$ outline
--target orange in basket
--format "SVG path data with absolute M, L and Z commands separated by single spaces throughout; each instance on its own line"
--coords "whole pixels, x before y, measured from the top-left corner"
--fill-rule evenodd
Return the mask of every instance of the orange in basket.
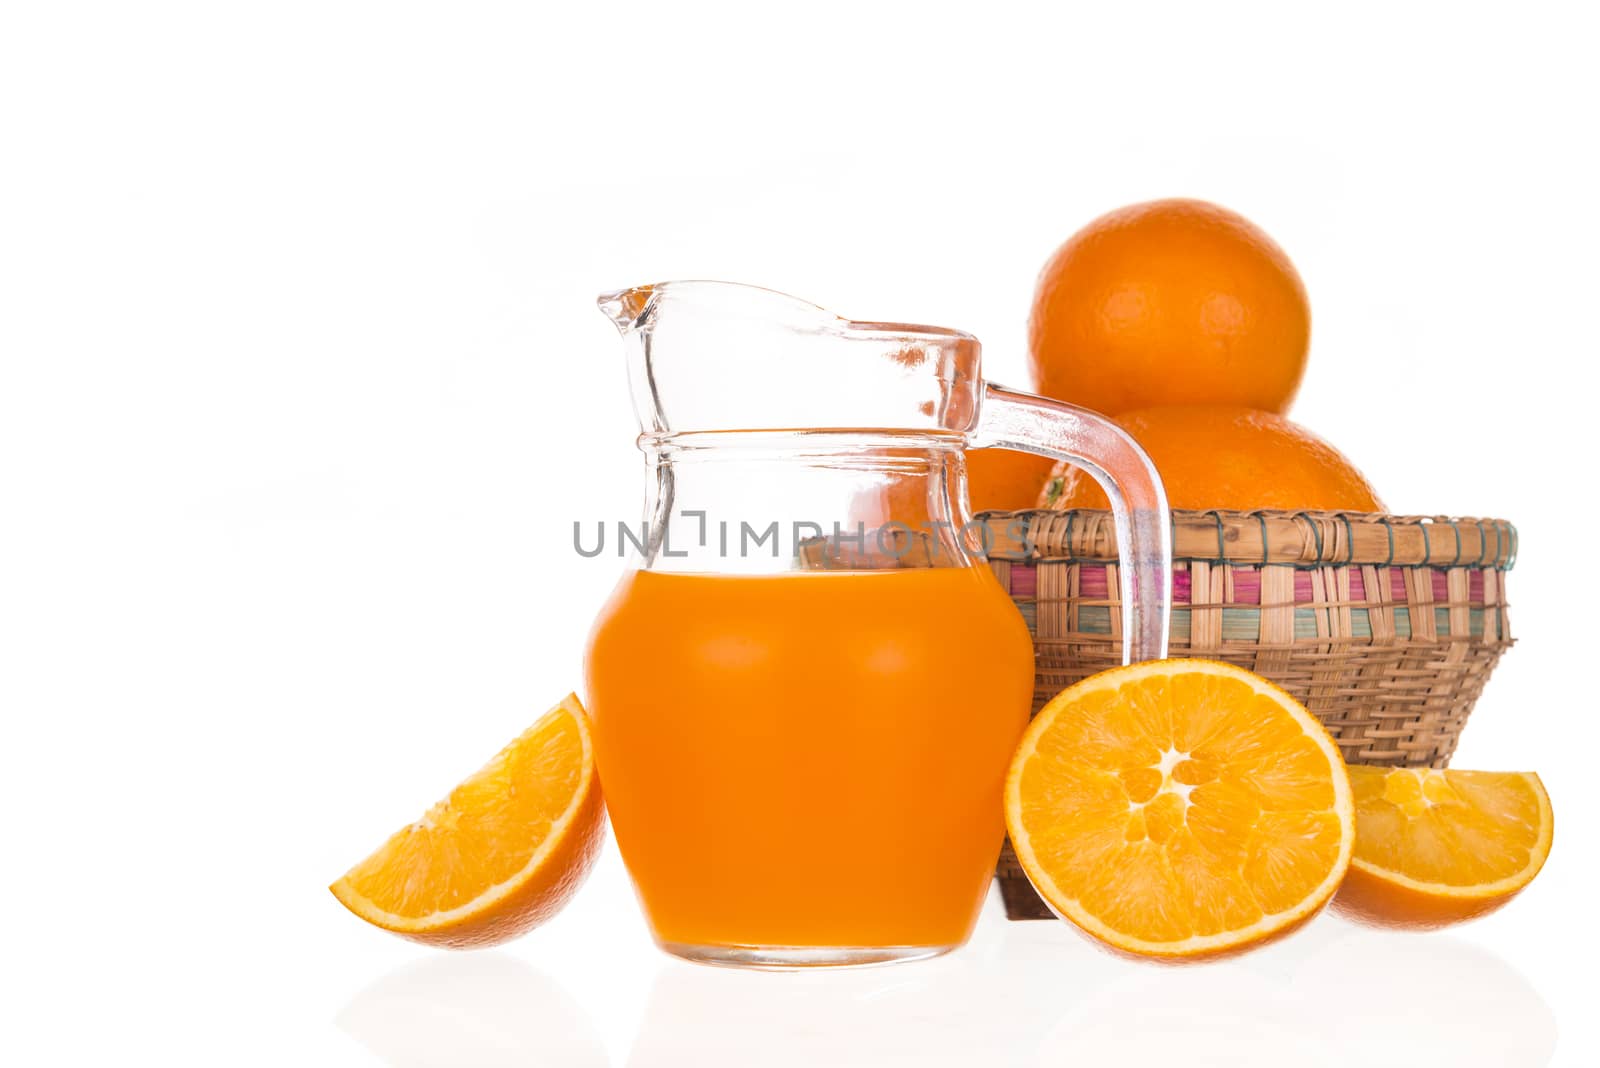
M 1137 410 L 1114 419 L 1140 443 L 1158 469 L 1172 508 L 1201 510 L 1222 509 L 1249 511 L 1262 509 L 1382 512 L 1386 509 L 1371 484 L 1345 455 L 1321 438 L 1283 416 L 1247 408 L 1219 406 L 1183 406 Z M 1083 470 L 1063 463 L 1055 466 L 1038 503 L 1050 509 L 1109 508 L 1105 495 Z
M 990 510 L 1017 510 L 1033 508 L 1041 488 L 1051 475 L 1055 463 L 1052 459 L 1001 448 L 970 449 L 965 453 L 970 507 L 974 513 Z M 890 514 L 917 514 L 914 508 L 894 511 Z
M 1031 369 L 1039 393 L 1109 414 L 1162 404 L 1230 404 L 1286 413 L 1299 386 L 1307 362 L 1311 313 L 1302 280 L 1282 249 L 1250 220 L 1217 205 L 1194 199 L 1167 199 L 1125 206 L 1089 222 L 1056 251 L 1040 273 L 1029 323 Z

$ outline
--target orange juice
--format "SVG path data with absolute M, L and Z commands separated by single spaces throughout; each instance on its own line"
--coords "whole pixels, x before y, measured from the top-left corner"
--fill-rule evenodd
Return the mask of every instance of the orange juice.
M 985 566 L 971 567 L 737 576 L 636 572 L 626 576 L 595 624 L 586 667 L 598 769 L 619 846 L 657 940 L 676 946 L 836 947 L 954 947 L 970 935 L 1003 837 L 1002 790 L 1006 768 L 1030 709 L 1034 659 L 1024 622 Z

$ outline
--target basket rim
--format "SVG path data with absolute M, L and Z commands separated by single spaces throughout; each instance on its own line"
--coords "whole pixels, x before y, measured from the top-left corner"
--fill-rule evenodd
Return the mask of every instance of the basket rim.
M 1247 566 L 1339 567 L 1344 566 L 1464 568 L 1510 571 L 1520 549 L 1517 528 L 1506 519 L 1309 510 L 1174 510 L 1170 513 L 1174 563 L 1193 562 Z M 1102 509 L 982 511 L 976 518 L 989 530 L 989 559 L 1019 562 L 1053 561 L 1115 563 L 1118 557 L 1110 511 Z

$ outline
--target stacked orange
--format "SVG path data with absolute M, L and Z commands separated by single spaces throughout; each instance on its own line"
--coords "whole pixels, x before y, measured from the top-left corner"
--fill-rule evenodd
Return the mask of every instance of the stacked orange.
M 1279 415 L 1255 409 L 1220 404 L 1141 408 L 1112 417 L 1139 442 L 1160 472 L 1172 507 L 1191 509 L 1318 509 L 1357 512 L 1382 512 L 1385 507 L 1368 481 L 1342 454 L 1318 437 Z M 1040 506 L 1055 509 L 1110 507 L 1102 490 L 1082 469 L 1062 463 L 1054 468 L 1037 495 Z
M 1383 511 L 1382 501 L 1358 469 L 1337 449 L 1285 418 L 1307 368 L 1311 311 L 1302 279 L 1283 250 L 1261 229 L 1233 211 L 1196 199 L 1165 199 L 1123 207 L 1091 221 L 1056 250 L 1040 274 L 1029 324 L 1030 364 L 1037 392 L 1114 417 L 1153 457 L 1174 508 L 1278 508 Z M 1029 484 L 1016 473 L 1039 474 L 1039 463 L 991 458 L 984 449 L 970 455 L 973 508 L 1104 507 L 1104 497 L 1077 469 L 1063 464 Z

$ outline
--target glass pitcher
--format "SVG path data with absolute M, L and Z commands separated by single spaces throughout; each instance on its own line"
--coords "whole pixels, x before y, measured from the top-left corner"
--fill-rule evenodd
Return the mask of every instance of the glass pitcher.
M 963 449 L 996 445 L 1072 461 L 1088 469 L 1108 493 L 1118 531 L 1125 659 L 1165 656 L 1170 527 L 1158 476 L 1138 446 L 1111 423 L 1080 409 L 982 382 L 977 339 L 937 327 L 847 321 L 794 298 L 752 286 L 694 281 L 649 285 L 602 296 L 598 304 L 622 332 L 648 476 L 643 521 L 628 533 L 639 554 L 593 626 L 585 664 L 598 767 L 618 845 L 656 939 L 665 951 L 698 962 L 763 967 L 867 964 L 932 956 L 962 945 L 976 923 L 1003 837 L 1002 781 L 1031 706 L 1034 656 L 1025 623 L 983 561 L 987 528 L 968 515 Z

